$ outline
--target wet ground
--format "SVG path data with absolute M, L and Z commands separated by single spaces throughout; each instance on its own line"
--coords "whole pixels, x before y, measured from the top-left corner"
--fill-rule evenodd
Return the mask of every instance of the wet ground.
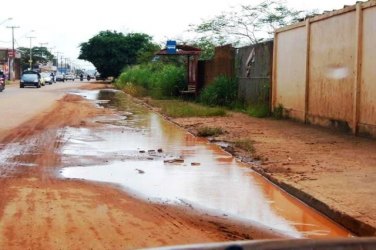
M 307 237 L 311 238 L 332 237 L 348 237 L 350 233 L 309 207 L 295 199 L 268 182 L 256 173 L 241 163 L 237 162 L 231 155 L 224 151 L 217 145 L 211 144 L 207 140 L 195 137 L 173 124 L 162 119 L 159 115 L 150 112 L 143 107 L 123 98 L 118 92 L 111 90 L 101 91 L 82 91 L 74 93 L 96 102 L 98 105 L 117 109 L 116 113 L 94 118 L 94 122 L 103 125 L 95 128 L 75 127 L 66 127 L 60 130 L 59 136 L 62 147 L 61 169 L 59 173 L 65 178 L 82 179 L 119 185 L 123 189 L 147 200 L 162 203 L 178 204 L 204 210 L 211 214 L 256 223 L 280 230 L 293 237 Z

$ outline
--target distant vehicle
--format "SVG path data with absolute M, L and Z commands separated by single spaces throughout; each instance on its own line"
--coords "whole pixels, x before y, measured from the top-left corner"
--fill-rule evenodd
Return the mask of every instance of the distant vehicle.
M 74 81 L 75 80 L 75 76 L 70 74 L 68 74 L 65 76 L 65 80 L 69 81 L 68 80 Z
M 53 80 L 50 74 L 50 73 L 43 72 L 42 74 L 41 72 L 41 77 L 45 84 L 50 84 L 50 86 L 53 82 Z
M 4 73 L 0 71 L 0 92 L 2 92 L 5 88 L 5 83 L 6 77 Z
M 96 80 L 104 80 L 102 81 L 106 80 L 106 78 L 101 76 L 100 74 L 97 74 L 95 77 Z
M 29 70 L 30 71 L 24 71 L 21 77 L 20 82 L 20 88 L 24 88 L 24 86 L 35 86 L 36 88 L 40 88 L 41 86 L 41 77 L 39 73 L 38 72 Z
M 61 81 L 64 82 L 65 80 L 65 76 L 62 74 L 56 74 L 55 79 L 56 83 L 57 81 Z

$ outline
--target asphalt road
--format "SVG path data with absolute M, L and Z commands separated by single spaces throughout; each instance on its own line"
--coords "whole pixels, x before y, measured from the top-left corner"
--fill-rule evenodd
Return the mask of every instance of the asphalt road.
M 20 88 L 18 84 L 7 85 L 4 91 L 0 93 L 0 132 L 4 132 L 25 122 L 37 114 L 48 110 L 55 101 L 63 97 L 66 92 L 70 89 L 76 88 L 89 83 L 87 82 L 82 82 L 75 80 L 77 81 L 59 82 L 39 88 L 30 87 Z

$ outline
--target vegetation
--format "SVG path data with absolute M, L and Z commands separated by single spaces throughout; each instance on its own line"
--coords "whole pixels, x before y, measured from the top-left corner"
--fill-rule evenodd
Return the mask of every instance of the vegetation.
M 271 38 L 275 29 L 296 22 L 307 15 L 314 13 L 312 12 L 297 11 L 286 7 L 282 1 L 276 0 L 266 0 L 256 5 L 242 5 L 239 7 L 230 11 L 225 12 L 201 23 L 197 25 L 191 25 L 191 30 L 192 30 L 198 33 L 203 37 L 210 40 L 215 44 L 221 45 L 230 43 L 237 44 L 241 43 L 254 44 L 266 38 Z
M 234 141 L 234 146 L 246 151 L 247 153 L 251 153 L 250 154 L 255 152 L 254 143 L 255 142 L 249 139 L 243 139 L 241 140 Z
M 259 104 L 250 105 L 245 109 L 245 113 L 251 116 L 261 118 L 266 117 L 270 115 L 269 108 L 270 107 L 266 104 L 264 104 L 261 103 Z
M 222 116 L 226 115 L 226 111 L 222 108 L 207 107 L 199 104 L 177 100 L 151 100 L 150 103 L 152 105 L 161 108 L 161 112 L 171 117 L 203 117 L 218 116 Z
M 31 49 L 33 66 L 40 64 L 38 63 L 43 63 L 43 64 L 53 60 L 53 56 L 50 52 L 46 47 L 32 47 Z M 29 59 L 30 61 L 30 48 L 20 47 L 17 49 L 21 51 L 21 66 L 23 70 L 29 68 L 30 66 Z
M 238 84 L 237 80 L 225 77 L 226 76 L 220 76 L 216 78 L 215 77 L 214 81 L 205 88 L 202 91 L 199 98 L 201 103 L 211 106 L 225 106 L 230 107 L 234 105 L 237 99 Z
M 159 48 L 151 42 L 151 37 L 142 33 L 130 33 L 126 35 L 117 32 L 107 31 L 102 31 L 87 42 L 80 44 L 80 54 L 78 58 L 91 62 L 97 69 L 103 77 L 113 76 L 118 77 L 124 67 L 136 64 L 139 61 L 145 61 Z
M 274 108 L 272 115 L 275 119 L 282 119 L 283 117 L 283 112 L 284 108 L 282 104 L 279 104 L 278 106 Z
M 208 127 L 204 126 L 206 127 L 200 127 L 197 132 L 198 136 L 202 137 L 217 136 L 221 134 L 223 134 L 223 132 L 222 128 L 218 127 Z
M 150 64 L 139 65 L 129 68 L 122 73 L 117 81 L 116 86 L 121 89 L 126 88 L 130 94 L 134 93 L 134 94 L 139 96 L 140 92 L 147 93 L 153 97 L 157 99 L 169 98 L 179 95 L 179 91 L 185 89 L 185 68 L 171 64 L 155 63 L 148 63 Z

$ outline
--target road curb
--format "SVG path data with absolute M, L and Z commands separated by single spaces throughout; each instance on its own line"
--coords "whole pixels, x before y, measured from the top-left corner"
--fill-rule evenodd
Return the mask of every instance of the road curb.
M 340 211 L 315 198 L 315 197 L 305 192 L 270 175 L 269 173 L 265 172 L 263 168 L 259 166 L 251 166 L 252 169 L 266 178 L 274 184 L 278 186 L 290 194 L 307 204 L 328 217 L 337 223 L 343 226 L 355 234 L 359 236 L 376 236 L 376 228 L 347 214 Z

